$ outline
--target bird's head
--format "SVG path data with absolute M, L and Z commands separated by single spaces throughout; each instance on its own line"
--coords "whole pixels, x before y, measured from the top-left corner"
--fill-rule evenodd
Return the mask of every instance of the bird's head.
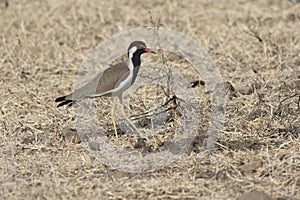
M 133 55 L 135 54 L 140 55 L 144 53 L 151 53 L 156 54 L 156 52 L 151 49 L 152 48 L 147 47 L 145 43 L 142 41 L 135 41 L 131 43 L 128 48 L 128 55 Z

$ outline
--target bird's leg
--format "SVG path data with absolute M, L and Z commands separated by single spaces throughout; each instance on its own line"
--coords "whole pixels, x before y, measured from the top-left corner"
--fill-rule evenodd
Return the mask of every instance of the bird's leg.
M 134 129 L 139 135 L 140 138 L 142 136 L 141 133 L 129 118 L 128 118 L 126 113 L 125 112 L 124 105 L 122 101 L 122 99 L 120 99 L 120 102 L 122 113 L 125 119 Z
M 118 138 L 118 135 L 116 125 L 115 115 L 114 111 L 116 103 L 117 98 L 115 96 L 114 99 L 111 112 L 111 116 L 113 123 L 115 134 L 116 138 Z

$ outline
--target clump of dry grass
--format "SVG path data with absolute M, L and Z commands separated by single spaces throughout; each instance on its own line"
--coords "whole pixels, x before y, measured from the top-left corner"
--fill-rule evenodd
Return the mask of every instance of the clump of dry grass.
M 1 199 L 64 198 L 110 199 L 123 198 L 169 198 L 234 199 L 242 194 L 255 189 L 264 191 L 273 199 L 299 199 L 300 177 L 299 107 L 300 63 L 299 3 L 295 1 L 282 1 L 230 2 L 226 0 L 216 1 L 201 1 L 197 3 L 188 0 L 179 2 L 145 1 L 128 1 L 122 5 L 119 1 L 36 1 L 0 1 L 0 34 L 1 38 L 0 61 L 0 90 L 1 172 Z M 56 109 L 54 99 L 62 94 L 72 91 L 78 66 L 93 48 L 101 41 L 120 31 L 138 27 L 151 26 L 148 13 L 150 9 L 152 16 L 160 19 L 161 26 L 182 32 L 198 40 L 217 63 L 225 81 L 229 82 L 232 86 L 228 91 L 226 123 L 216 150 L 207 157 L 200 159 L 193 153 L 165 168 L 154 172 L 142 174 L 131 174 L 118 172 L 100 163 L 80 144 L 69 143 L 61 137 L 63 127 L 73 127 L 72 109 Z M 209 121 L 210 106 L 204 87 L 198 87 L 203 124 L 199 128 L 204 131 Z M 174 59 L 175 67 L 185 66 L 185 62 Z M 190 70 L 184 70 L 188 75 Z M 166 59 L 173 60 L 166 55 Z

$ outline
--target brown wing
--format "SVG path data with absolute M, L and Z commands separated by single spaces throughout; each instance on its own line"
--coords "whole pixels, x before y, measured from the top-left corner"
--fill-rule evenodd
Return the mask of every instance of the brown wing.
M 99 74 L 93 79 L 85 85 L 82 87 L 76 90 L 71 94 L 66 96 L 65 97 L 66 100 L 76 100 L 83 99 L 89 97 L 91 97 L 110 96 L 111 94 L 109 91 L 113 89 L 117 86 L 119 79 L 125 79 L 129 74 L 129 69 L 126 62 L 122 62 L 108 68 L 103 72 Z
M 126 79 L 129 74 L 129 69 L 126 62 L 122 62 L 112 66 L 104 71 L 98 83 L 97 88 L 95 95 L 96 96 L 103 96 L 100 94 L 103 94 L 106 96 L 110 95 L 112 93 L 106 94 L 103 93 L 105 93 L 117 87 L 120 79 Z

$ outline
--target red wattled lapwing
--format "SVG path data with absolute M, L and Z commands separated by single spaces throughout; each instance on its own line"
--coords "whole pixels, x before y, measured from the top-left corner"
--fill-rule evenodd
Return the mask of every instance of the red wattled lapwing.
M 134 127 L 135 127 L 125 114 L 124 108 L 122 102 L 122 93 L 130 87 L 135 81 L 140 68 L 141 62 L 141 55 L 145 53 L 154 53 L 156 52 L 147 47 L 143 41 L 134 41 L 129 45 L 128 50 L 128 60 L 124 61 L 109 67 L 102 73 L 97 76 L 87 84 L 68 95 L 63 96 L 56 99 L 55 102 L 60 102 L 57 107 L 66 105 L 71 106 L 78 101 L 84 99 L 89 98 L 104 97 L 118 97 L 120 101 L 122 110 L 125 117 L 128 122 Z M 114 126 L 114 130 L 117 138 L 117 132 L 115 119 L 114 114 L 114 110 L 116 102 L 116 98 L 114 100 L 111 113 Z M 98 84 L 95 82 L 98 81 Z M 96 88 L 94 87 L 96 84 Z

